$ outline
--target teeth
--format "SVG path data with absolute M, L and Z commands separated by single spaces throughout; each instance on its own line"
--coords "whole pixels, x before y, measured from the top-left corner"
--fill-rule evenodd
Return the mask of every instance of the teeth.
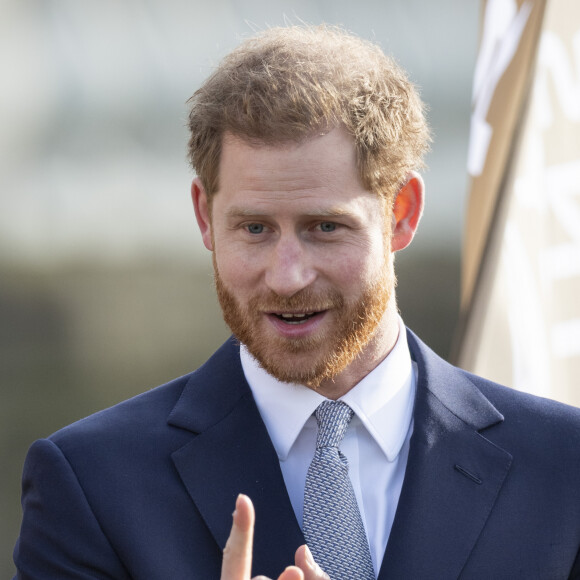
M 280 315 L 282 316 L 280 317 L 288 319 L 293 318 L 304 318 L 304 317 L 312 315 L 312 313 L 292 314 L 294 313 L 284 313 Z
M 276 315 L 281 319 L 284 320 L 286 324 L 297 325 L 305 323 L 310 317 L 314 315 L 314 311 L 310 312 L 302 313 L 284 313 Z

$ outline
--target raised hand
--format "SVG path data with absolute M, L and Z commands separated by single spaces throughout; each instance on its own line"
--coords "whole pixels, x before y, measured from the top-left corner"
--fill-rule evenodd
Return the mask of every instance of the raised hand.
M 255 515 L 253 505 L 250 499 L 244 495 L 239 495 L 236 501 L 231 532 L 225 547 L 222 566 L 221 580 L 251 580 L 252 549 Z M 294 566 L 290 566 L 284 570 L 277 580 L 331 580 L 314 561 L 307 545 L 302 545 L 296 552 Z M 258 576 L 252 580 L 270 580 L 263 576 Z

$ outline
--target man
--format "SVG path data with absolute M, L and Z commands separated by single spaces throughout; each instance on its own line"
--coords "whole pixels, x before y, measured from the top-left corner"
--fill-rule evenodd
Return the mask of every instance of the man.
M 404 327 L 396 310 L 393 254 L 411 243 L 423 208 L 423 183 L 417 172 L 429 138 L 421 103 L 404 73 L 375 46 L 333 28 L 294 27 L 268 30 L 247 41 L 226 58 L 190 101 L 190 157 L 197 174 L 192 186 L 193 205 L 205 246 L 212 252 L 217 290 L 225 319 L 235 335 L 198 371 L 77 423 L 31 446 L 23 480 L 23 524 L 15 555 L 19 578 L 249 579 L 252 571 L 282 580 L 366 578 L 579 578 L 580 574 L 580 410 L 505 389 L 446 364 Z

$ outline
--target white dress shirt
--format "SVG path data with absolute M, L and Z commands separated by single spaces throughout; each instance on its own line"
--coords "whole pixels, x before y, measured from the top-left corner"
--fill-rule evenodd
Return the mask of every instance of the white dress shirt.
M 340 448 L 349 461 L 349 472 L 369 542 L 375 575 L 378 574 L 393 522 L 402 486 L 408 456 L 416 380 L 416 369 L 410 357 L 404 324 L 399 317 L 399 334 L 396 344 L 388 356 L 341 399 L 351 407 L 354 414 Z M 314 455 L 317 433 L 317 425 L 313 413 L 325 397 L 305 386 L 280 382 L 266 372 L 242 344 L 241 359 L 243 370 L 278 456 L 289 497 L 298 521 L 302 527 L 303 497 L 307 470 Z

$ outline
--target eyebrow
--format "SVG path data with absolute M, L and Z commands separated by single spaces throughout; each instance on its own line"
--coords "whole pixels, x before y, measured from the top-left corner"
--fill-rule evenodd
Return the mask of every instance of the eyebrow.
M 227 218 L 248 217 L 257 217 L 270 215 L 271 212 L 261 211 L 254 209 L 235 206 L 228 209 L 225 214 Z M 340 217 L 352 215 L 352 212 L 345 209 L 335 207 L 328 208 L 314 209 L 307 212 L 304 215 L 311 217 Z

